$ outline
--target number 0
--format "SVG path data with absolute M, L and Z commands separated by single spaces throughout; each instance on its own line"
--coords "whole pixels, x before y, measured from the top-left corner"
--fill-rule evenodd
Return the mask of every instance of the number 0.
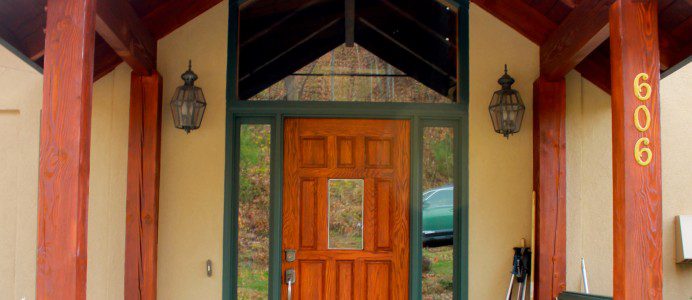
M 651 117 L 650 112 L 646 106 L 644 105 L 640 105 L 635 109 L 634 114 L 634 124 L 638 131 L 643 132 L 649 129 L 651 121 Z M 644 111 L 644 116 L 645 122 L 644 126 L 642 126 L 640 121 L 639 114 L 640 116 L 640 111 Z

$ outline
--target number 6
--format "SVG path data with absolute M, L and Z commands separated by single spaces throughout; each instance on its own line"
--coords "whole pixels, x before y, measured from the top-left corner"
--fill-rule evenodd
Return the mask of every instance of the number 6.
M 640 73 L 635 77 L 634 84 L 634 91 L 635 95 L 639 100 L 644 101 L 648 100 L 650 98 L 652 90 L 651 86 L 647 83 L 639 83 L 641 79 L 646 80 L 648 80 L 648 74 L 644 73 Z M 641 94 L 643 88 L 645 90 L 645 94 L 642 96 Z
M 635 145 L 634 152 L 635 159 L 639 165 L 644 166 L 645 166 L 649 165 L 653 157 L 652 151 L 648 148 L 644 147 L 641 146 L 642 142 L 645 146 L 648 146 L 650 142 L 649 138 L 643 137 L 637 141 Z M 646 160 L 642 160 L 642 157 L 645 152 L 647 156 Z

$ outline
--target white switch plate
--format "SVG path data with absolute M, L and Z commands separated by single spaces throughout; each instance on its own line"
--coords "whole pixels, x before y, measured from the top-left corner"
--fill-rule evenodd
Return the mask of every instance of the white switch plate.
M 675 223 L 676 255 L 676 263 L 692 263 L 692 215 L 680 215 L 675 217 Z

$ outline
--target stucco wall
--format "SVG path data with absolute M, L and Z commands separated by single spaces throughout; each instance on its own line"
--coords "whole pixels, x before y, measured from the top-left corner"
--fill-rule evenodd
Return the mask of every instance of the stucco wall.
M 228 6 L 225 1 L 158 41 L 158 69 L 163 77 L 163 104 L 160 198 L 158 291 L 160 299 L 221 299 L 224 181 L 225 141 L 225 115 Z M 168 104 L 176 87 L 182 84 L 180 76 L 187 68 L 188 59 L 192 60 L 193 69 L 200 79 L 195 83 L 202 88 L 208 103 L 201 128 L 189 134 L 174 127 Z M 212 278 L 206 277 L 205 264 L 207 259 L 212 259 L 214 269 Z
M 592 293 L 612 295 L 612 150 L 610 96 L 574 71 L 567 75 L 566 131 L 567 204 L 567 249 L 566 253 L 567 271 L 567 290 L 580 291 L 581 283 L 580 258 L 584 257 L 587 267 L 590 289 Z
M 0 299 L 31 299 L 35 298 L 36 244 L 37 225 L 36 221 L 37 199 L 38 150 L 40 115 L 42 96 L 42 74 L 28 65 L 2 44 L 0 48 L 0 223 Z
M 571 72 L 567 80 L 567 216 L 567 286 L 569 290 L 581 290 L 580 258 L 585 257 L 590 288 L 592 293 L 612 295 L 612 153 L 610 96 L 582 78 L 577 72 Z M 661 136 L 663 192 L 663 253 L 664 299 L 689 299 L 692 295 L 692 265 L 680 265 L 675 263 L 674 216 L 684 214 L 692 214 L 692 174 L 689 170 L 692 166 L 692 143 L 689 138 L 692 134 L 692 129 L 689 125 L 692 104 L 689 99 L 692 76 L 692 66 L 688 65 L 660 81 L 661 105 Z
M 532 85 L 539 73 L 539 47 L 485 11 L 473 4 L 470 8 L 470 60 L 469 157 L 470 244 L 469 249 L 469 299 L 502 299 L 505 294 L 512 262 L 512 247 L 520 246 L 520 239 L 525 238 L 530 244 L 531 232 L 532 157 Z M 504 64 L 508 64 L 510 73 L 517 81 L 514 86 L 520 93 L 527 107 L 521 131 L 507 139 L 494 132 L 488 113 L 488 104 L 494 91 L 500 88 L 497 82 Z
M 692 264 L 675 264 L 674 217 L 678 215 L 692 215 L 692 151 L 692 127 L 690 123 L 692 119 L 692 102 L 690 101 L 692 81 L 692 64 L 689 64 L 661 81 L 661 119 L 663 198 L 663 243 L 664 299 L 692 299 Z
M 120 64 L 116 69 L 94 83 L 92 113 L 92 134 L 91 138 L 88 231 L 87 299 L 123 299 L 126 213 L 126 186 L 128 146 L 130 87 L 130 77 L 131 69 L 125 64 Z

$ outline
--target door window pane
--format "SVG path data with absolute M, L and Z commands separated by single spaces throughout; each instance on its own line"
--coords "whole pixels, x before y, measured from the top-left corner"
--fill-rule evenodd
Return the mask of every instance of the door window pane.
M 328 183 L 328 188 L 329 208 L 328 212 L 329 240 L 329 249 L 363 249 L 363 211 L 364 179 L 330 179 Z
M 249 124 L 242 124 L 240 130 L 239 195 L 238 232 L 238 299 L 267 299 L 268 293 L 269 226 L 270 172 L 270 138 L 271 126 L 263 124 L 259 125 Z
M 423 178 L 422 219 L 423 232 L 422 289 L 423 299 L 453 299 L 453 219 L 454 197 L 453 174 L 454 170 L 453 161 L 453 129 L 448 127 L 427 127 L 424 132 L 423 145 Z

